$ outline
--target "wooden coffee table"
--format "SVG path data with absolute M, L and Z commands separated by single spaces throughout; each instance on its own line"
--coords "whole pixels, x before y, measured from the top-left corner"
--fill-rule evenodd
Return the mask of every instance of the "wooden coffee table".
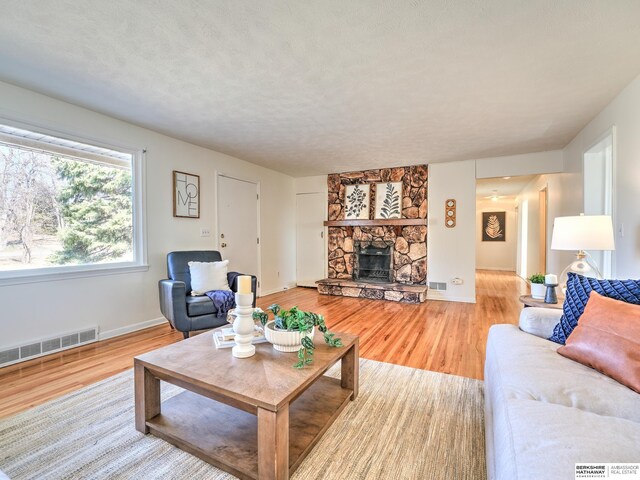
M 140 432 L 153 434 L 202 459 L 242 479 L 286 479 L 294 472 L 349 401 L 357 398 L 359 365 L 358 336 L 337 333 L 345 345 L 340 348 L 328 347 L 318 332 L 314 339 L 316 347 L 312 364 L 300 370 L 293 369 L 297 354 L 277 352 L 269 343 L 257 344 L 254 357 L 242 359 L 233 357 L 230 349 L 216 349 L 211 333 L 207 332 L 135 358 L 135 426 Z M 160 396 L 160 380 L 182 387 L 185 391 L 161 403 Z M 341 361 L 341 380 L 322 375 L 337 361 Z

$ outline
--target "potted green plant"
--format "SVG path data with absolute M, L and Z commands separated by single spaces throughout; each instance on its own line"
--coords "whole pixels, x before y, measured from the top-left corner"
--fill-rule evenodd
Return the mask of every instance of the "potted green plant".
M 313 362 L 313 351 L 315 347 L 313 340 L 314 331 L 316 326 L 322 332 L 325 342 L 332 347 L 342 347 L 341 338 L 335 338 L 335 334 L 329 332 L 325 324 L 323 316 L 315 313 L 302 311 L 295 306 L 287 310 L 283 310 L 278 304 L 274 304 L 266 309 L 273 314 L 274 318 L 270 321 L 268 312 L 259 311 L 253 312 L 253 318 L 261 322 L 263 326 L 266 340 L 273 344 L 276 350 L 284 352 L 298 352 L 298 362 L 294 364 L 294 368 L 301 368 Z
M 534 299 L 538 299 L 542 300 L 545 298 L 546 288 L 544 284 L 545 280 L 545 276 L 541 273 L 537 273 L 530 276 L 529 278 L 531 290 L 531 295 Z

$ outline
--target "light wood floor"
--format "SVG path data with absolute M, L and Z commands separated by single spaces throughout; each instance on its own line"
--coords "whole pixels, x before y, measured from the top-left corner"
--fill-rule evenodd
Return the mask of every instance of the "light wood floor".
M 365 358 L 423 369 L 482 379 L 487 332 L 491 325 L 499 323 L 517 323 L 521 305 L 518 301 L 519 295 L 526 293 L 526 283 L 512 273 L 484 271 L 478 271 L 476 280 L 477 290 L 477 304 L 431 301 L 418 305 L 318 295 L 315 289 L 298 288 L 260 298 L 257 305 L 264 308 L 275 302 L 287 307 L 296 305 L 303 309 L 324 314 L 329 329 L 358 334 L 360 338 L 360 355 Z M 0 369 L 0 417 L 11 415 L 131 368 L 133 356 L 182 340 L 182 335 L 164 324 L 127 335 L 70 350 Z

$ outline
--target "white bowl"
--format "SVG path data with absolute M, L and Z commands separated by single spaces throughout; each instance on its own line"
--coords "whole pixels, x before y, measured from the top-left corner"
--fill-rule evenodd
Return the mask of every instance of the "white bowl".
M 265 326 L 264 331 L 266 340 L 271 343 L 276 350 L 283 352 L 297 352 L 302 346 L 302 338 L 307 337 L 313 338 L 315 327 L 312 328 L 310 332 L 304 333 L 297 331 L 281 330 L 276 328 L 275 321 L 270 321 Z

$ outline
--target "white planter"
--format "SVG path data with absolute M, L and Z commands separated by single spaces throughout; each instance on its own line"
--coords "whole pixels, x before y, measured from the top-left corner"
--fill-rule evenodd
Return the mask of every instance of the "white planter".
M 309 337 L 313 338 L 315 327 L 308 333 L 302 333 L 298 331 L 279 330 L 275 326 L 275 321 L 270 321 L 265 326 L 264 331 L 266 340 L 271 343 L 276 350 L 283 352 L 297 352 L 302 346 L 301 342 L 303 337 Z
M 544 300 L 546 292 L 546 286 L 543 284 L 532 283 L 530 284 L 531 290 L 531 296 L 535 299 L 537 299 Z

